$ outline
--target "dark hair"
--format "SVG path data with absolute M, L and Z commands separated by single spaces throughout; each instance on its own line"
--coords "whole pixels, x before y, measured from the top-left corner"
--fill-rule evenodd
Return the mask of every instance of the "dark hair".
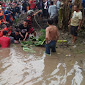
M 28 20 L 26 19 L 27 20 L 23 20 L 28 23 Z
M 7 28 L 11 26 L 11 24 L 6 24 Z
M 49 25 L 52 25 L 53 23 L 53 19 L 49 18 L 51 19 L 47 19 L 49 20 L 47 21 Z
M 14 31 L 19 33 L 19 30 L 15 29 L 17 30 Z
M 51 5 L 53 5 L 53 1 L 51 1 Z
M 79 8 L 79 4 L 74 4 L 74 7 L 75 5 L 78 9 Z
M 7 31 L 3 31 L 3 35 L 5 35 L 9 33 Z

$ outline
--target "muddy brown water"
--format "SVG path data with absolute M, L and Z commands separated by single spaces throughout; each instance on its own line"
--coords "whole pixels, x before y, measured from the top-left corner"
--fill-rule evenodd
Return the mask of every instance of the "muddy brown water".
M 22 49 L 23 48 L 19 45 L 12 45 L 11 47 L 6 49 L 1 49 L 0 47 L 0 85 L 85 85 L 85 65 L 84 61 L 85 57 L 85 53 L 79 53 L 81 54 L 73 53 L 74 52 L 68 49 L 70 48 L 57 48 L 57 52 L 52 54 L 51 56 L 45 54 L 45 48 L 43 47 L 33 47 L 33 51 L 34 49 L 35 53 L 24 52 Z

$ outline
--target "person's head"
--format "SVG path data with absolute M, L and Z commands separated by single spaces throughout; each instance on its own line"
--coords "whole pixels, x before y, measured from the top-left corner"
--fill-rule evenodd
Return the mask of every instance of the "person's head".
M 51 5 L 53 5 L 53 1 L 51 1 Z
M 6 25 L 8 30 L 10 31 L 12 29 L 10 24 L 8 24 Z
M 19 35 L 19 30 L 15 30 L 15 35 Z
M 8 34 L 8 32 L 7 31 L 3 31 L 3 36 L 7 36 Z
M 23 25 L 26 27 L 28 24 L 28 20 L 24 20 Z
M 9 11 L 9 7 L 7 7 L 7 11 Z
M 78 11 L 79 10 L 79 6 L 80 5 L 76 4 L 74 6 L 74 11 Z
M 48 25 L 52 25 L 53 23 L 53 19 L 49 18 L 51 19 L 48 19 L 47 23 Z
M 27 13 L 28 16 L 33 17 L 34 13 L 34 11 L 33 10 L 29 10 Z

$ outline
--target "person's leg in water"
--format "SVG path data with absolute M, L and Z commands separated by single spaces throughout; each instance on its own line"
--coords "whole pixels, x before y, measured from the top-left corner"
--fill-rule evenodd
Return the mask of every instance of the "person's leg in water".
M 56 41 L 52 41 L 51 53 L 52 52 L 56 52 Z
M 46 54 L 50 54 L 50 48 L 49 44 L 47 44 L 45 45 L 46 51 L 45 52 Z

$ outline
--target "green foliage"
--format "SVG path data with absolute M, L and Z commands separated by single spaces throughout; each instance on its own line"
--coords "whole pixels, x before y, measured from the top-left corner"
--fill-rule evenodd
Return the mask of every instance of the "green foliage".
M 45 31 L 46 33 L 45 29 L 41 29 L 41 31 L 40 31 L 42 35 L 45 35 Z
M 38 41 L 43 41 L 45 38 L 45 34 L 46 36 L 45 32 L 46 34 L 45 29 L 41 29 L 40 33 L 41 31 L 41 34 L 38 39 Z
M 36 41 L 36 38 L 33 36 L 28 37 L 33 40 L 31 41 Z
M 39 36 L 38 41 L 43 41 L 45 38 L 45 36 Z
M 19 20 L 17 17 L 15 24 L 16 23 L 17 24 Z
M 30 40 L 28 41 L 22 41 L 21 43 L 23 47 L 33 45 L 35 43 Z
M 29 47 L 34 46 L 32 45 L 37 46 L 44 46 L 45 42 L 45 29 L 43 29 L 39 32 L 41 32 L 41 34 L 37 40 L 34 36 L 30 36 L 29 39 L 29 41 L 22 41 L 21 44 L 23 48 L 24 51 L 34 53 L 34 51 L 30 48 L 28 47 L 31 46 Z
M 26 52 L 35 53 L 35 50 L 34 52 L 32 48 L 24 47 L 23 46 L 23 50 Z

